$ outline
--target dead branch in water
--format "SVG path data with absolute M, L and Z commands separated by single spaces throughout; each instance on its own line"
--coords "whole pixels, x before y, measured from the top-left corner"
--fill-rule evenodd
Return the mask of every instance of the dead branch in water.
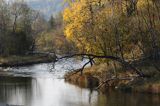
M 109 86 L 109 84 L 108 84 L 110 81 L 117 80 L 133 80 L 133 78 L 132 77 L 124 78 L 118 78 L 114 77 L 116 78 L 111 78 L 101 82 L 98 87 L 94 88 L 97 90 L 100 89 L 103 85 L 107 84 Z

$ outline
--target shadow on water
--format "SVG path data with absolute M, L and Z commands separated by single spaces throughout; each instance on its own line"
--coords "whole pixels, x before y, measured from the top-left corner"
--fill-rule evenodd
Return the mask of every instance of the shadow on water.
M 108 91 L 104 94 L 106 95 L 100 94 L 102 93 L 99 93 L 98 98 L 97 104 L 99 104 L 96 106 L 160 106 L 160 95 L 150 94 L 138 93 L 124 92 L 112 90 L 106 90 Z
M 15 105 L 20 106 L 27 103 L 27 100 L 29 100 L 29 95 L 31 95 L 31 78 L 15 77 L 10 77 L 4 76 L 6 77 L 0 77 L 0 106 L 10 106 Z

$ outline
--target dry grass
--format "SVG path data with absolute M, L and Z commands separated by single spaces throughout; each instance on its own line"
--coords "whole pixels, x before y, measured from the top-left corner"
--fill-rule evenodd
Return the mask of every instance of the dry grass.
M 136 75 L 132 70 L 128 70 L 124 69 L 118 64 L 116 64 L 116 73 L 112 64 L 103 63 L 103 64 L 96 65 L 92 67 L 86 68 L 84 69 L 83 76 L 80 75 L 80 73 L 74 74 L 69 73 L 65 75 L 66 81 L 67 81 L 74 84 L 78 85 L 82 87 L 86 87 L 87 85 L 87 78 L 91 76 L 97 78 L 98 78 L 99 82 L 103 81 L 112 77 L 116 75 L 119 77 L 131 77 Z M 132 81 L 112 81 L 108 84 L 111 86 L 119 86 L 128 87 L 132 89 L 133 91 L 144 92 L 156 93 L 160 93 L 160 72 L 158 72 L 155 68 L 150 65 L 143 65 L 142 67 L 138 67 L 147 75 L 151 75 L 153 77 L 149 78 L 141 78 L 143 79 L 138 78 Z

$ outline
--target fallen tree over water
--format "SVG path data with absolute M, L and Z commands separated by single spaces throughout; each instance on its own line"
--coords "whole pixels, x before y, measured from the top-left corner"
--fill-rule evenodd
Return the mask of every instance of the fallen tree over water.
M 132 63 L 128 62 L 123 59 L 119 58 L 121 57 L 109 56 L 110 55 L 106 56 L 101 55 L 87 54 L 71 54 L 73 55 L 62 56 L 64 57 L 60 57 L 58 58 L 57 56 L 56 61 L 58 61 L 64 59 L 76 57 L 80 57 L 88 59 L 88 62 L 87 62 L 83 65 L 81 69 L 78 69 L 80 70 L 76 72 L 81 72 L 81 76 L 83 73 L 83 71 L 85 67 L 89 64 L 91 64 L 91 66 L 96 62 L 93 60 L 98 59 L 108 59 L 119 62 L 120 63 L 121 63 L 124 68 L 128 68 L 132 69 L 135 73 L 141 77 L 146 77 L 143 73 L 134 66 L 133 65 Z

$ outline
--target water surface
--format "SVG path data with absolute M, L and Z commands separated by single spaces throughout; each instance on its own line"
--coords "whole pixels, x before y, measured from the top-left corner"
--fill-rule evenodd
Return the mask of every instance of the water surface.
M 105 94 L 105 95 L 99 92 L 90 90 L 88 89 L 80 88 L 78 87 L 65 82 L 63 78 L 64 73 L 72 69 L 72 68 L 76 68 L 80 67 L 82 63 L 78 64 L 80 65 L 75 65 L 75 63 L 80 63 L 77 61 L 70 60 L 73 62 L 66 63 L 65 60 L 54 65 L 56 67 L 54 68 L 53 69 L 53 64 L 51 63 L 35 65 L 26 67 L 12 68 L 4 69 L 5 73 L 9 74 L 12 77 L 0 77 L 0 106 L 160 106 L 160 95 L 142 94 L 127 93 L 121 92 L 111 91 Z M 69 66 L 71 65 L 72 67 Z

